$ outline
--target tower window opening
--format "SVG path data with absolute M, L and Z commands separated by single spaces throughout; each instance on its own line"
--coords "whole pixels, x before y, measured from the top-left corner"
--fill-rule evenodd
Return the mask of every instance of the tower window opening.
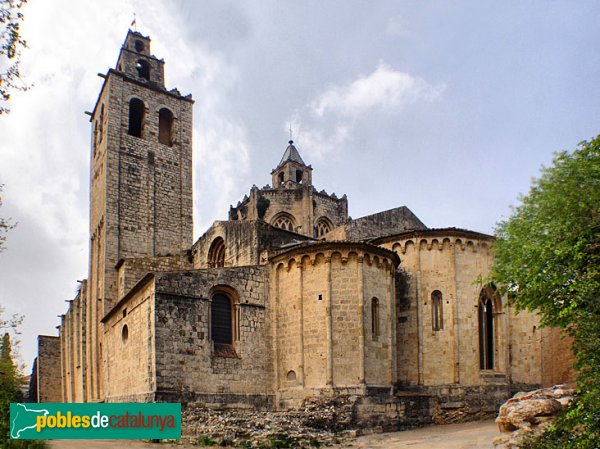
M 375 339 L 380 336 L 380 309 L 379 302 L 378 298 L 373 297 L 371 301 L 371 318 L 372 338 Z
M 136 69 L 138 72 L 138 76 L 143 79 L 150 80 L 150 67 L 147 61 L 143 60 L 138 60 L 136 64 Z
M 302 183 L 303 177 L 303 171 L 301 170 L 296 170 L 296 182 L 298 183 Z
M 173 115 L 171 111 L 165 108 L 161 108 L 159 112 L 159 143 L 164 144 L 162 145 L 172 146 L 172 135 L 173 119 Z
M 140 99 L 134 98 L 130 100 L 129 107 L 129 123 L 128 134 L 141 139 L 142 135 L 143 127 L 145 115 L 145 105 Z
M 432 327 L 433 331 L 438 331 L 443 329 L 443 300 L 442 293 L 438 290 L 434 290 L 431 295 L 432 317 Z
M 281 174 L 280 172 L 278 176 L 279 184 L 279 185 L 283 185 L 284 183 L 284 174 L 282 171 Z
M 135 43 L 135 50 L 140 53 L 144 51 L 145 47 L 143 42 L 140 40 L 136 40 Z

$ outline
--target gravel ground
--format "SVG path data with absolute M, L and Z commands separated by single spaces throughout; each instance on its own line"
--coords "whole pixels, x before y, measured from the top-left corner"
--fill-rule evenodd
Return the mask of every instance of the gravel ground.
M 434 426 L 408 431 L 376 434 L 360 437 L 342 446 L 335 446 L 331 449 L 401 449 L 405 448 L 416 449 L 493 449 L 492 440 L 500 434 L 494 420 L 486 421 L 438 426 Z M 50 449 L 183 449 L 198 449 L 200 446 L 165 444 L 154 444 L 141 441 L 117 440 L 56 440 L 49 442 Z

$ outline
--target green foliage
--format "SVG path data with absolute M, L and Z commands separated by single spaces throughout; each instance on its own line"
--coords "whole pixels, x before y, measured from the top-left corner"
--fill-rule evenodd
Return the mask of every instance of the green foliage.
M 20 58 L 20 49 L 26 47 L 26 43 L 21 36 L 20 27 L 23 20 L 23 16 L 21 9 L 28 0 L 0 0 L 0 115 L 9 111 L 7 103 L 10 99 L 10 92 L 13 90 L 24 90 L 28 87 L 23 83 L 16 84 L 21 80 L 21 76 L 19 68 Z
M 200 437 L 199 437 L 195 444 L 199 446 L 215 446 L 219 444 L 213 439 L 209 436 L 202 436 Z
M 6 320 L 2 316 L 3 310 L 0 306 L 0 330 L 5 331 L 0 344 L 0 448 L 7 449 L 41 449 L 47 447 L 43 441 L 20 440 L 10 440 L 10 412 L 9 407 L 11 402 L 23 402 L 22 388 L 24 380 L 19 368 L 14 360 L 15 344 L 11 339 L 10 334 L 18 335 L 18 327 L 21 325 L 23 317 L 15 315 Z
M 11 223 L 10 217 L 7 219 L 0 217 L 0 253 L 4 248 L 6 237 L 8 231 L 14 228 L 15 224 Z M 2 205 L 2 191 L 4 185 L 0 184 L 0 208 Z
M 270 205 L 270 200 L 261 195 L 258 196 L 256 206 L 258 216 L 260 219 L 264 218 L 266 212 Z
M 600 440 L 600 331 L 600 136 L 590 142 L 582 142 L 573 153 L 564 152 L 557 155 L 551 167 L 543 168 L 541 177 L 534 181 L 529 194 L 521 198 L 521 205 L 513 209 L 511 217 L 497 226 L 495 248 L 496 259 L 492 272 L 493 281 L 502 286 L 518 309 L 536 310 L 541 314 L 543 324 L 561 327 L 574 338 L 573 350 L 577 360 L 578 392 L 573 405 L 537 443 L 528 442 L 528 447 L 545 448 L 597 448 Z
M 294 439 L 287 435 L 283 434 L 279 434 L 269 438 L 258 447 L 261 449 L 285 449 L 298 447 L 298 446 Z

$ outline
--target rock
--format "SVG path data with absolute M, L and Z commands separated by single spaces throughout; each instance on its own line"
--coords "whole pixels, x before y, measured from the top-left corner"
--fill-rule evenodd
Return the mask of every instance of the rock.
M 520 440 L 527 435 L 540 434 L 549 426 L 555 418 L 556 414 L 565 409 L 573 398 L 574 390 L 564 385 L 558 385 L 551 388 L 546 388 L 528 392 L 519 392 L 501 406 L 496 421 L 500 431 L 507 434 L 494 440 L 494 448 L 499 449 L 509 449 L 518 448 Z
M 503 427 L 512 430 L 511 427 L 515 429 L 522 427 L 524 422 L 533 423 L 535 418 L 539 416 L 551 416 L 562 410 L 562 406 L 560 402 L 555 399 L 529 399 L 525 400 L 519 400 L 511 403 L 510 400 L 500 408 L 500 412 L 496 422 L 503 425 Z

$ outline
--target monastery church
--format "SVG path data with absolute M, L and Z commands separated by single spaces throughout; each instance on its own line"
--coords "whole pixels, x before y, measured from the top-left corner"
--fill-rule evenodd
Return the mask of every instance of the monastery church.
M 92 130 L 90 158 L 90 249 L 89 272 L 60 322 L 59 337 L 41 336 L 31 387 L 38 402 L 193 401 L 266 410 L 286 410 L 318 398 L 351 398 L 359 422 L 409 422 L 413 413 L 438 422 L 494 414 L 500 404 L 516 390 L 561 382 L 570 377 L 570 363 L 557 329 L 538 329 L 538 318 L 530 313 L 515 314 L 505 297 L 499 297 L 494 286 L 478 283 L 491 269 L 493 236 L 457 228 L 430 229 L 405 206 L 355 219 L 348 218 L 348 197 L 331 195 L 313 185 L 313 172 L 291 140 L 271 174 L 271 185 L 250 188 L 249 194 L 229 210 L 227 221 L 217 221 L 194 243 L 192 232 L 192 117 L 193 97 L 165 87 L 164 62 L 151 54 L 149 37 L 129 30 L 115 66 L 108 70 L 90 119 Z

